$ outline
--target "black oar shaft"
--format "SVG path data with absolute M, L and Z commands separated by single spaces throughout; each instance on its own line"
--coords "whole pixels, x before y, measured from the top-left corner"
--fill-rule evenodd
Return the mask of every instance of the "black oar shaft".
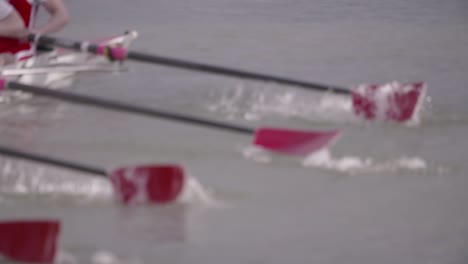
M 203 72 L 212 73 L 228 76 L 261 81 L 272 82 L 285 85 L 290 85 L 310 90 L 326 91 L 341 94 L 350 94 L 349 90 L 333 86 L 307 82 L 276 76 L 230 68 L 195 62 L 149 54 L 133 51 L 129 51 L 127 54 L 127 58 L 143 62 L 152 63 L 173 67 Z
M 339 94 L 348 95 L 352 93 L 347 89 L 339 87 L 309 82 L 276 76 L 230 68 L 202 63 L 167 57 L 150 54 L 134 51 L 128 51 L 126 54 L 126 58 L 142 62 L 157 64 L 173 67 L 202 72 L 218 74 L 228 76 L 275 83 L 294 86 L 308 90 L 325 91 L 333 92 Z M 98 53 L 98 46 L 93 44 L 86 45 L 82 42 L 56 38 L 45 36 L 41 36 L 36 39 L 36 35 L 32 34 L 28 37 L 30 41 L 35 41 L 47 45 L 54 45 L 73 50 L 82 50 L 84 49 L 89 52 Z
M 81 172 L 86 173 L 92 174 L 100 176 L 107 176 L 106 171 L 102 169 L 80 164 L 73 162 L 52 158 L 25 152 L 9 148 L 0 146 L 0 154 L 12 157 L 17 158 L 43 163 L 73 170 Z
M 219 129 L 248 134 L 254 133 L 253 129 L 238 126 L 234 125 L 216 122 L 169 112 L 133 105 L 127 103 L 108 100 L 100 98 L 81 95 L 75 93 L 53 90 L 46 88 L 24 84 L 16 82 L 8 82 L 7 85 L 8 89 L 32 93 L 40 96 L 44 96 L 62 100 L 65 101 L 78 104 L 82 104 L 124 112 L 139 114 L 151 117 L 172 120 L 215 128 Z

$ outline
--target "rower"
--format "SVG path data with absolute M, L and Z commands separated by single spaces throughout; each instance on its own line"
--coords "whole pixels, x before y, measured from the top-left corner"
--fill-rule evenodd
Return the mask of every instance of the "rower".
M 60 30 L 68 23 L 69 15 L 67 10 L 62 0 L 0 0 L 0 66 L 6 64 L 10 63 L 16 60 L 20 60 L 31 57 L 35 52 L 36 47 L 24 40 L 29 33 L 44 34 L 48 34 L 56 32 Z M 37 28 L 35 26 L 35 22 L 38 11 L 40 5 L 44 6 L 50 16 L 49 20 L 42 26 Z

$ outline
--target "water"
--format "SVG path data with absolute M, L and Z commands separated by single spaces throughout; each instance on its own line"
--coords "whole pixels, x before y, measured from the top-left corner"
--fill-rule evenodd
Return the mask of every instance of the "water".
M 461 0 L 365 1 L 235 0 L 161 1 L 67 1 L 74 21 L 61 35 L 78 39 L 93 38 L 135 29 L 141 34 L 132 47 L 138 50 L 347 87 L 363 83 L 381 83 L 393 81 L 427 81 L 428 97 L 420 124 L 411 126 L 363 122 L 350 115 L 348 99 L 284 87 L 130 62 L 130 71 L 117 74 L 90 74 L 81 76 L 69 90 L 253 127 L 268 126 L 315 129 L 342 128 L 343 136 L 330 149 L 315 157 L 289 158 L 262 153 L 249 147 L 250 137 L 211 129 L 66 104 L 52 100 L 35 98 L 24 103 L 1 105 L 0 144 L 103 167 L 150 162 L 177 162 L 202 184 L 217 202 L 216 206 L 193 199 L 181 204 L 163 207 L 123 208 L 113 203 L 107 181 L 38 164 L 5 158 L 1 158 L 0 218 L 19 218 L 56 217 L 62 220 L 61 256 L 77 263 L 427 263 L 467 263 L 468 208 L 465 204 L 468 168 L 466 164 L 468 121 L 468 76 L 468 2 Z

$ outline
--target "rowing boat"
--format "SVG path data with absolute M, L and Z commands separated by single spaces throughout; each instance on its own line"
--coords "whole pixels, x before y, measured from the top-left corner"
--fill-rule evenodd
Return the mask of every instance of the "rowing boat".
M 85 52 L 79 52 L 61 48 L 57 48 L 50 51 L 38 51 L 34 56 L 24 59 L 0 68 L 0 75 L 9 80 L 26 84 L 37 85 L 54 89 L 66 87 L 70 86 L 75 79 L 74 77 L 81 72 L 85 72 L 120 71 L 125 69 L 123 64 L 116 62 L 111 62 L 99 56 Z M 90 41 L 95 44 L 128 47 L 138 34 L 134 31 L 130 31 L 123 34 Z M 21 98 L 21 93 L 16 92 L 0 96 L 0 101 L 9 101 L 13 98 Z

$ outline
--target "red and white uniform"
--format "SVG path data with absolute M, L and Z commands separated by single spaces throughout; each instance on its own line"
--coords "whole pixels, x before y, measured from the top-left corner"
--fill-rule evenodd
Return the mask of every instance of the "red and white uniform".
M 23 20 L 26 27 L 30 29 L 34 26 L 36 16 L 39 5 L 39 1 L 35 0 L 0 0 L 0 2 L 6 2 L 4 3 L 0 3 L 2 7 L 0 10 L 4 12 L 3 16 L 8 15 L 8 5 L 15 9 L 20 15 Z M 4 37 L 0 37 L 0 54 L 5 52 L 11 53 L 15 55 L 17 59 L 25 58 L 34 55 L 34 47 L 30 43 Z

